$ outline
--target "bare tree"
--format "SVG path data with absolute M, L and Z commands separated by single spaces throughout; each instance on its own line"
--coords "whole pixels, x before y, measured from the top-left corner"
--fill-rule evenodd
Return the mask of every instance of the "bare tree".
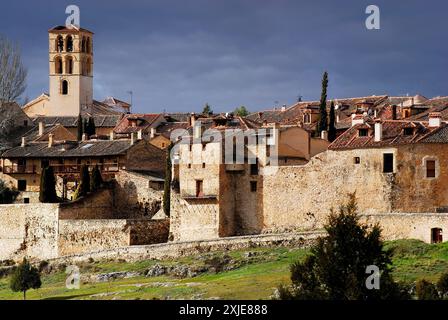
M 0 34 L 0 102 L 12 102 L 17 100 L 24 92 L 26 88 L 27 69 L 22 62 L 20 49 L 18 45 L 14 44 L 8 39 Z

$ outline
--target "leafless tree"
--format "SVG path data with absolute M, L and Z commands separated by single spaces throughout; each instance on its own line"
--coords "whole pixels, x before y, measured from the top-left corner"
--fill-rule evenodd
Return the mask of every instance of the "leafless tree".
M 12 102 L 17 100 L 24 92 L 26 88 L 27 69 L 22 62 L 20 49 L 18 45 L 14 44 L 8 39 L 0 34 L 0 102 Z

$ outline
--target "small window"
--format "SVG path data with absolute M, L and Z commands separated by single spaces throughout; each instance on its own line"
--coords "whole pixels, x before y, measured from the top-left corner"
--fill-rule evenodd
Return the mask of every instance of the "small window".
M 406 136 L 412 136 L 414 133 L 414 129 L 412 128 L 404 128 L 403 130 L 403 134 Z
M 306 124 L 310 124 L 311 122 L 311 118 L 310 114 L 306 113 L 306 115 L 305 113 L 303 117 L 304 121 L 302 121 Z
M 26 191 L 27 187 L 27 181 L 25 180 L 18 180 L 18 190 L 21 191 Z
M 360 157 L 354 157 L 354 164 L 360 164 Z
M 189 146 L 189 151 L 192 152 L 192 147 L 193 147 L 191 143 Z
M 23 201 L 24 204 L 29 204 L 30 203 L 30 199 L 28 198 L 24 198 Z
M 67 80 L 63 80 L 62 83 L 62 95 L 68 95 L 69 90 L 68 86 L 68 82 Z
M 359 137 L 367 137 L 368 135 L 368 129 L 359 129 Z
M 250 185 L 251 192 L 257 192 L 257 183 L 256 181 L 252 181 L 251 180 Z
M 431 243 L 439 243 L 443 242 L 443 232 L 441 228 L 434 228 L 432 229 L 431 230 Z
M 204 169 L 206 168 L 206 164 L 204 162 L 202 165 L 203 170 Z
M 434 160 L 427 160 L 426 163 L 426 177 L 429 178 L 435 178 L 436 176 L 436 161 Z
M 201 180 L 197 180 L 196 183 L 196 197 L 202 197 L 204 196 L 203 191 L 203 181 Z
M 161 144 L 162 148 L 165 148 L 166 144 L 165 146 L 165 143 L 163 143 Z
M 393 154 L 389 153 L 385 153 L 384 155 L 383 153 L 383 173 L 393 173 L 394 159 L 394 158 Z
M 259 170 L 258 159 L 257 159 L 255 164 L 251 164 L 250 167 L 250 174 L 253 175 L 257 175 L 259 174 Z
M 189 164 L 187 165 L 188 169 L 191 169 L 191 164 Z

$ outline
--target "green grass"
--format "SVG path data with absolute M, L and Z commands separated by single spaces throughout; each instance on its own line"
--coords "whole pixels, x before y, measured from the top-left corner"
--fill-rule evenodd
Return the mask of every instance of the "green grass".
M 279 284 L 289 284 L 289 267 L 292 262 L 302 259 L 308 254 L 309 250 L 289 248 L 258 248 L 256 249 L 213 253 L 214 257 L 221 257 L 227 254 L 240 266 L 234 270 L 217 273 L 210 272 L 202 274 L 196 277 L 181 279 L 169 276 L 150 278 L 142 276 L 126 279 L 121 279 L 104 283 L 82 283 L 80 290 L 69 290 L 65 288 L 66 274 L 62 271 L 42 276 L 43 284 L 40 290 L 30 290 L 27 294 L 28 299 L 93 299 L 97 300 L 124 299 L 191 299 L 195 298 L 206 299 L 268 299 Z M 407 282 L 413 282 L 418 279 L 425 278 L 435 282 L 443 272 L 448 272 L 448 243 L 434 245 L 430 245 L 414 240 L 388 242 L 385 248 L 393 250 L 393 274 L 396 280 Z M 119 271 L 128 271 L 144 273 L 147 269 L 156 264 L 171 265 L 187 265 L 191 267 L 197 267 L 204 264 L 204 256 L 196 256 L 162 261 L 148 260 L 132 263 L 108 261 L 97 261 L 79 265 L 82 275 L 89 275 L 107 273 Z M 22 294 L 13 292 L 9 289 L 9 277 L 0 279 L 0 299 L 22 299 Z M 256 253 L 251 258 L 244 255 L 248 251 Z

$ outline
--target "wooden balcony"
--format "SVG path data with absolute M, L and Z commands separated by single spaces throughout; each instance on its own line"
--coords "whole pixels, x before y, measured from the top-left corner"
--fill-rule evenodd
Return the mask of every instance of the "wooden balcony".
M 12 165 L 10 166 L 3 166 L 3 173 L 8 174 L 40 174 L 41 169 L 35 165 L 31 166 L 26 166 Z M 75 164 L 72 165 L 68 164 L 49 164 L 53 169 L 55 174 L 73 174 L 80 173 L 81 165 Z M 116 163 L 107 163 L 103 164 L 97 164 L 102 173 L 115 173 L 120 171 L 120 165 Z M 95 165 L 90 165 L 91 170 Z

